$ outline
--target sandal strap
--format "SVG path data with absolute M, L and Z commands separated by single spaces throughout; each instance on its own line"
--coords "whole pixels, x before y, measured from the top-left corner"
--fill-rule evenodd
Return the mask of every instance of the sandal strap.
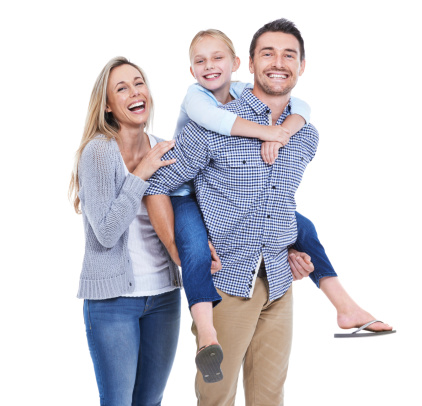
M 355 334 L 366 328 L 371 325 L 377 322 L 381 322 L 382 324 L 382 321 L 380 320 L 375 320 L 371 321 L 367 323 L 360 327 L 351 334 Z

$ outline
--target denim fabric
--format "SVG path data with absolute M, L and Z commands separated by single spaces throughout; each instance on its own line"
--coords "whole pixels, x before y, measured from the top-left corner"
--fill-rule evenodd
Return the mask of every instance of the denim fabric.
M 293 247 L 295 249 L 301 252 L 305 252 L 310 256 L 315 268 L 310 277 L 315 284 L 319 287 L 319 280 L 324 277 L 338 276 L 335 271 L 325 252 L 324 248 L 320 242 L 314 225 L 310 220 L 299 213 L 295 211 L 296 217 L 298 234 L 297 235 L 297 239 Z
M 196 195 L 209 236 L 223 265 L 223 270 L 213 275 L 214 285 L 229 294 L 248 298 L 252 297 L 255 276 L 251 271 L 257 267 L 261 254 L 264 258 L 269 286 L 269 299 L 274 300 L 282 296 L 290 286 L 293 278 L 287 260 L 287 248 L 296 241 L 297 233 L 294 210 L 295 204 L 294 196 L 306 167 L 315 154 L 318 142 L 318 132 L 312 124 L 307 125 L 290 138 L 289 143 L 280 150 L 278 157 L 273 165 L 265 165 L 260 156 L 261 140 L 241 137 L 227 137 L 208 131 L 191 121 L 177 137 L 175 147 L 164 155 L 163 159 L 177 158 L 174 164 L 161 167 L 149 180 L 150 185 L 145 194 L 168 194 L 190 179 L 194 178 Z M 272 110 L 246 88 L 240 98 L 221 107 L 258 124 L 270 125 L 269 116 Z M 288 102 L 276 125 L 282 124 L 285 118 L 291 114 L 291 106 Z
M 183 283 L 188 301 L 189 307 L 199 302 L 211 302 L 215 305 L 221 301 L 221 297 L 215 289 L 211 273 L 211 256 L 208 244 L 208 236 L 200 210 L 194 194 L 186 196 L 172 196 L 171 199 L 173 207 L 175 219 L 175 238 L 182 267 L 182 271 Z
M 211 261 L 206 230 L 200 210 L 194 195 L 187 196 L 171 196 L 175 217 L 175 228 L 176 242 L 182 264 L 183 281 L 188 301 L 189 307 L 198 302 L 205 301 L 219 302 L 221 298 L 215 290 L 209 270 Z M 324 277 L 338 276 L 335 271 L 318 237 L 314 224 L 308 218 L 295 211 L 297 226 L 297 239 L 293 248 L 301 252 L 305 252 L 310 255 L 315 268 L 314 272 L 310 274 L 310 278 L 319 288 L 319 280 Z
M 120 297 L 103 300 L 84 300 L 84 317 L 89 348 L 93 362 L 102 406 L 160 406 L 164 390 L 173 362 L 176 350 L 179 332 L 180 318 L 180 290 L 176 289 L 159 295 L 146 297 Z

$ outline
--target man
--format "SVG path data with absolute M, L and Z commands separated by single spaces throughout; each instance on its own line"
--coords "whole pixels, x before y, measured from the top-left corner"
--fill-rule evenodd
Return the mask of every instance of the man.
M 224 380 L 208 385 L 198 375 L 196 381 L 198 404 L 208 406 L 234 405 L 238 375 L 243 363 L 246 405 L 283 405 L 283 386 L 286 377 L 292 337 L 292 275 L 287 259 L 288 247 L 296 241 L 295 203 L 294 196 L 307 164 L 315 155 L 319 135 L 313 125 L 308 125 L 292 137 L 287 145 L 279 150 L 279 157 L 272 166 L 265 164 L 260 157 L 261 142 L 256 139 L 237 137 L 224 137 L 208 131 L 191 121 L 178 136 L 173 156 L 177 158 L 176 163 L 159 171 L 162 182 L 157 183 L 153 179 L 148 194 L 167 194 L 185 181 L 195 177 L 195 187 L 197 196 L 211 240 L 222 262 L 222 270 L 214 274 L 214 283 L 223 300 L 214 310 L 214 324 L 225 355 L 222 365 Z M 250 70 L 254 75 L 254 88 L 245 90 L 240 98 L 222 107 L 258 124 L 280 125 L 290 112 L 290 94 L 305 67 L 303 40 L 297 28 L 289 20 L 281 19 L 265 25 L 254 35 L 250 49 Z

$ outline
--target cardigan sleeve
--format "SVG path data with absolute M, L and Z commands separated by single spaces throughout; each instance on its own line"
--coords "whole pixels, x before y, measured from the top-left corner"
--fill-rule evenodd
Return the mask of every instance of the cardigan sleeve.
M 100 244 L 108 249 L 114 246 L 136 216 L 142 197 L 149 184 L 133 174 L 129 173 L 119 191 L 116 185 L 116 171 L 120 157 L 115 149 L 113 142 L 102 139 L 94 139 L 87 144 L 82 153 L 78 168 L 80 187 L 80 196 L 82 210 L 86 216 Z

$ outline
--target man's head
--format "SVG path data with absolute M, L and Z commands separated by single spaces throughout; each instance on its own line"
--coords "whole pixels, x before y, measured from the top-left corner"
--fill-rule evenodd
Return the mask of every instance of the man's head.
M 256 32 L 252 40 L 250 48 L 250 60 L 249 64 L 250 72 L 255 75 L 254 93 L 258 96 L 256 92 L 268 95 L 282 96 L 289 95 L 291 91 L 296 84 L 299 76 L 303 73 L 305 66 L 305 59 L 304 42 L 299 31 L 293 23 L 285 19 L 279 19 L 265 25 Z

